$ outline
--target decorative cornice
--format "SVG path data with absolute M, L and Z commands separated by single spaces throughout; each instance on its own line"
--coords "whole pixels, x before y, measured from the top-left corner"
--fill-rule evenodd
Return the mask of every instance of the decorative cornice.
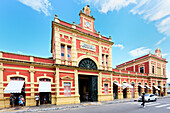
M 62 79 L 60 80 L 73 80 L 73 78 L 69 76 L 65 76 L 60 78 Z
M 110 82 L 112 80 L 107 79 L 103 79 L 104 82 Z
M 29 71 L 30 73 L 34 73 L 35 71 L 35 69 L 30 69 Z
M 4 67 L 2 66 L 0 66 L 0 70 L 3 71 L 4 69 Z
M 113 45 L 115 43 L 107 40 L 105 40 L 103 39 L 92 35 L 89 33 L 90 34 L 86 33 L 85 33 L 79 30 L 75 29 L 71 27 L 66 26 L 56 22 L 52 21 L 52 23 L 59 26 L 60 27 L 64 27 L 79 33 L 82 34 L 89 36 L 90 36 L 97 39 L 97 40 L 105 42 Z M 70 25 L 72 25 L 71 23 Z M 77 25 L 77 27 L 78 27 L 78 26 Z

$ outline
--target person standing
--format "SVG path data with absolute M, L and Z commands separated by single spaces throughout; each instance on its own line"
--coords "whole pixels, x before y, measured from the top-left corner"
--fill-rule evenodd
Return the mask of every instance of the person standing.
M 10 103 L 11 107 L 14 107 L 15 100 L 15 96 L 12 94 L 11 93 L 10 99 Z
M 39 96 L 37 94 L 35 97 L 36 102 L 36 106 L 40 105 L 39 104 Z
M 24 109 L 25 101 L 25 100 L 23 96 L 21 96 L 22 106 Z
M 144 98 L 145 94 L 146 93 L 143 93 L 142 98 L 142 103 L 141 106 L 142 104 L 144 109 L 145 107 L 145 96 Z

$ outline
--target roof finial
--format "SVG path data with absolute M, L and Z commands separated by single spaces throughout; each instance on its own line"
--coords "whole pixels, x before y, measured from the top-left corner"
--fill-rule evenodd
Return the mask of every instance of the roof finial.
M 83 8 L 83 10 L 86 15 L 90 15 L 91 10 L 90 9 L 89 7 L 91 6 L 87 5 Z

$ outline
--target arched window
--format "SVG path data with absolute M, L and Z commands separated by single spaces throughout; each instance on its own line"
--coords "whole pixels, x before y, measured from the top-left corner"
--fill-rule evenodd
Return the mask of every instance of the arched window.
M 81 60 L 79 64 L 79 67 L 89 69 L 97 70 L 97 66 L 95 62 L 92 60 L 88 58 L 84 58 L 86 59 Z
M 23 81 L 25 81 L 25 78 L 19 77 L 11 77 L 10 80 Z
M 40 78 L 42 79 L 39 79 L 39 81 L 50 82 L 51 82 L 51 79 L 44 78 Z

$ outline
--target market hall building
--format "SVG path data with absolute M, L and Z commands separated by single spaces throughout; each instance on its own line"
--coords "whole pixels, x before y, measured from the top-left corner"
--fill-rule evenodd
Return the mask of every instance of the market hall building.
M 149 93 L 157 93 L 159 96 L 162 91 L 166 96 L 167 92 L 166 85 L 167 85 L 166 66 L 167 61 L 161 55 L 161 51 L 158 47 L 155 51 L 155 54 L 148 53 L 147 55 L 138 58 L 119 65 L 114 70 L 112 67 L 112 47 L 113 43 L 111 37 L 106 37 L 95 31 L 94 17 L 90 15 L 91 11 L 87 5 L 79 12 L 80 20 L 80 24 L 76 25 L 74 21 L 72 24 L 60 20 L 56 15 L 52 24 L 52 33 L 51 48 L 52 58 L 46 58 L 10 53 L 1 51 L 0 54 L 0 108 L 9 107 L 10 103 L 9 99 L 11 94 L 17 97 L 16 100 L 16 104 L 18 104 L 17 100 L 19 95 L 23 95 L 26 101 L 26 106 L 36 106 L 35 95 L 40 95 L 40 104 L 46 104 L 46 103 L 59 105 L 64 104 L 75 104 L 87 101 L 103 101 L 128 98 L 137 98 L 142 92 Z

